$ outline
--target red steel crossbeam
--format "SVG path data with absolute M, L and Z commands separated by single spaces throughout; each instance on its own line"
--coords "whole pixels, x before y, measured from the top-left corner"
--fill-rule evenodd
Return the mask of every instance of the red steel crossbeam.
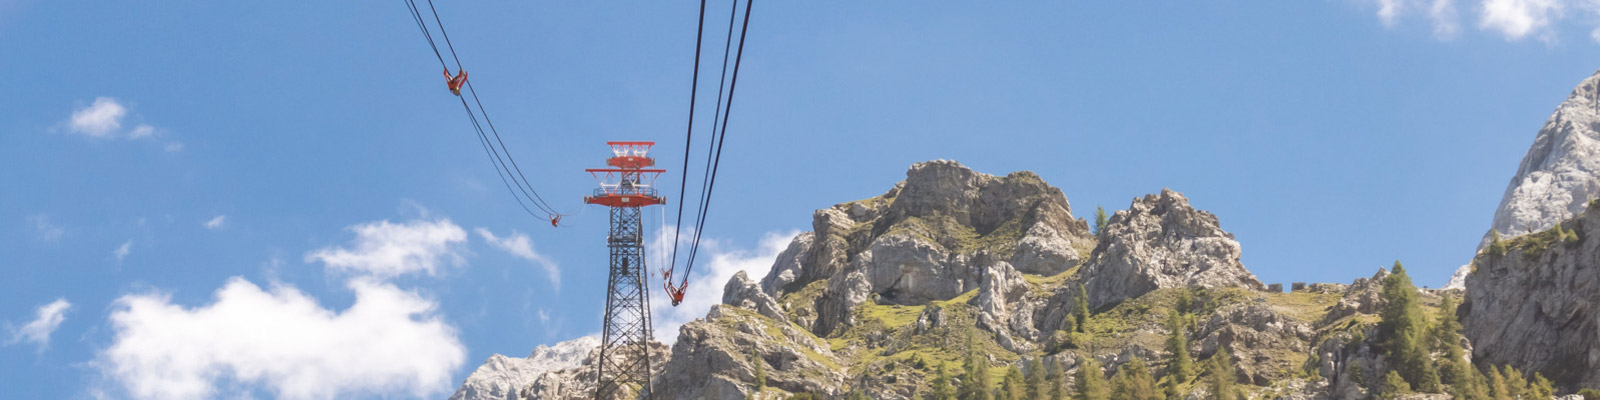
M 622 168 L 618 169 L 585 169 L 590 173 L 600 182 L 600 187 L 593 196 L 587 196 L 583 199 L 586 203 L 602 205 L 612 207 L 641 207 L 666 203 L 666 199 L 655 195 L 652 185 L 658 175 L 667 171 L 663 169 L 647 169 Z M 633 183 L 633 187 L 625 188 L 622 183 L 630 181 L 630 177 Z M 639 181 L 649 173 L 649 183 Z

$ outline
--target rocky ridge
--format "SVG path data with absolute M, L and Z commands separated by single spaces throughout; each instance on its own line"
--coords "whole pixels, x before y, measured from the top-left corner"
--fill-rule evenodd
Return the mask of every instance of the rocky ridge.
M 813 216 L 813 231 L 797 236 L 762 279 L 739 272 L 723 287 L 723 300 L 703 318 L 684 325 L 670 351 L 659 349 L 664 360 L 652 386 L 659 399 L 778 399 L 801 393 L 833 398 L 859 394 L 878 399 L 913 399 L 925 392 L 937 366 L 956 369 L 965 357 L 976 354 L 995 368 L 1024 367 L 1031 358 L 1073 375 L 1087 356 L 1097 359 L 1108 375 L 1135 358 L 1144 360 L 1160 378 L 1174 354 L 1163 344 L 1174 332 L 1167 323 L 1171 314 L 1181 316 L 1191 358 L 1204 361 L 1226 348 L 1238 370 L 1236 381 L 1257 398 L 1327 399 L 1364 397 L 1374 393 L 1387 366 L 1375 338 L 1385 270 L 1349 284 L 1316 284 L 1290 293 L 1270 292 L 1240 262 L 1241 248 L 1213 214 L 1193 208 L 1182 194 L 1168 190 L 1134 199 L 1126 210 L 1117 211 L 1096 236 L 1071 212 L 1064 195 L 1029 172 L 999 177 L 978 173 L 948 160 L 913 165 L 905 179 L 883 195 L 819 210 Z M 591 352 L 584 366 L 545 370 L 529 381 L 526 373 L 506 373 L 505 360 L 491 359 L 452 400 L 504 398 L 502 387 L 521 387 L 522 399 L 581 399 L 594 382 Z M 1538 307 L 1503 299 L 1469 299 L 1461 314 L 1516 315 Z M 1425 313 L 1434 313 L 1443 296 L 1459 296 L 1459 291 L 1420 291 Z M 1541 360 L 1504 355 L 1479 347 L 1473 354 L 1518 365 L 1535 365 Z M 1525 332 L 1495 333 L 1508 337 L 1561 329 L 1550 319 L 1534 319 Z M 1207 386 L 1196 380 L 1179 385 L 1190 399 L 1206 398 Z M 1576 289 L 1537 304 L 1582 300 Z M 1076 317 L 1080 289 L 1090 315 Z M 1563 317 L 1588 306 L 1559 305 Z M 764 388 L 754 384 L 758 370 L 767 378 Z M 1496 268 L 1540 270 L 1531 266 L 1501 265 Z M 1489 330 L 1469 326 L 1469 337 Z M 486 382 L 499 378 L 507 381 L 499 387 Z

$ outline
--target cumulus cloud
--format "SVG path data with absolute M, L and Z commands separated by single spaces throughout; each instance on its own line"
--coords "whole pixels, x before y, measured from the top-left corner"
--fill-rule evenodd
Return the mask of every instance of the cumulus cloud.
M 446 262 L 458 265 L 465 262 L 459 252 L 459 246 L 468 239 L 464 230 L 447 219 L 433 221 L 419 220 L 397 224 L 387 220 L 352 226 L 346 229 L 356 234 L 355 240 L 347 247 L 327 247 L 305 254 L 305 262 L 320 261 L 331 269 L 349 271 L 381 278 L 389 278 L 415 272 L 423 272 L 430 276 L 435 274 L 441 264 Z
M 560 273 L 559 266 L 547 257 L 536 252 L 528 235 L 513 230 L 511 235 L 506 237 L 498 237 L 486 228 L 477 228 L 476 232 L 486 241 L 493 246 L 507 252 L 516 257 L 532 262 L 545 271 L 553 287 L 559 290 L 560 286 Z
M 101 372 L 134 399 L 201 399 L 248 395 L 257 387 L 283 399 L 328 399 L 358 396 L 383 396 L 437 397 L 451 389 L 451 375 L 466 359 L 455 329 L 436 314 L 437 304 L 413 292 L 365 278 L 355 278 L 346 284 L 354 293 L 355 303 L 343 311 L 324 308 L 313 298 L 295 288 L 278 285 L 267 291 L 237 276 L 216 291 L 213 303 L 192 309 L 173 303 L 169 295 L 158 293 L 126 295 L 115 301 L 110 319 L 116 339 L 94 362 Z M 366 258 L 375 262 L 388 262 L 378 258 Z
M 1556 42 L 1557 34 L 1556 29 L 1561 21 L 1571 18 L 1593 25 L 1600 22 L 1600 1 L 1590 0 L 1477 0 L 1469 4 L 1478 20 L 1476 25 L 1481 30 L 1499 35 L 1510 41 L 1516 41 L 1531 37 L 1550 43 Z M 1376 2 L 1377 16 L 1387 26 L 1395 27 L 1406 15 L 1417 14 L 1427 17 L 1433 25 L 1435 36 L 1444 39 L 1453 38 L 1457 33 L 1462 19 L 1455 0 L 1372 0 Z M 1593 40 L 1600 43 L 1600 27 L 1589 32 Z
M 113 251 L 113 255 L 115 258 L 117 263 L 120 265 L 123 261 L 131 252 L 131 247 L 132 241 L 131 239 L 122 244 L 118 248 Z
M 98 138 L 111 138 L 121 129 L 122 121 L 128 110 L 115 99 L 108 97 L 98 97 L 90 105 L 73 112 L 68 121 L 68 128 L 70 132 Z
M 1565 6 L 1561 0 L 1485 0 L 1482 5 L 1480 28 L 1497 31 L 1510 40 L 1519 40 L 1531 34 L 1538 33 L 1548 28 L 1554 20 L 1561 18 Z
M 211 230 L 219 230 L 225 226 L 226 220 L 226 215 L 218 215 L 213 218 L 203 223 L 204 227 Z
M 27 218 L 28 224 L 31 225 L 38 239 L 45 242 L 54 242 L 58 241 L 64 236 L 65 232 L 64 228 L 51 222 L 48 215 L 42 214 L 36 214 Z
M 123 127 L 132 114 L 129 108 L 118 100 L 110 97 L 98 97 L 88 105 L 73 111 L 64 124 L 65 132 L 97 139 L 112 139 L 123 138 L 133 140 L 155 137 L 162 133 L 161 129 L 148 124 L 135 124 L 132 129 L 124 130 Z
M 767 274 L 777 257 L 800 232 L 791 230 L 787 232 L 770 232 L 765 234 L 755 249 L 729 248 L 720 242 L 703 238 L 699 256 L 682 303 L 674 308 L 666 299 L 666 294 L 656 285 L 652 285 L 652 297 L 661 300 L 652 302 L 656 340 L 666 343 L 675 343 L 680 326 L 695 319 L 704 317 L 712 305 L 721 303 L 723 287 L 737 272 L 745 271 L 751 279 L 759 281 Z M 652 259 L 658 266 L 665 266 L 670 256 L 671 234 L 656 234 L 656 240 L 650 244 Z M 680 261 L 677 273 L 682 274 L 683 260 Z M 680 258 L 685 256 L 685 247 L 680 249 Z M 681 279 L 681 275 L 676 275 L 673 280 Z M 680 247 L 687 244 L 680 242 Z
M 37 346 L 41 352 L 48 348 L 50 337 L 65 320 L 65 313 L 73 306 L 63 298 L 37 308 L 35 312 L 36 318 L 19 328 L 11 327 L 11 338 L 6 341 L 7 345 L 21 343 L 31 343 Z

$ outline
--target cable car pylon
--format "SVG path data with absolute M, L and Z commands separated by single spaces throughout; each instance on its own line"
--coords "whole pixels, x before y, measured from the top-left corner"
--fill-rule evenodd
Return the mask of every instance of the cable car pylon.
M 653 182 L 666 170 L 652 168 L 656 161 L 647 154 L 655 142 L 608 141 L 613 156 L 605 160 L 609 168 L 585 169 L 597 179 L 599 186 L 592 195 L 583 197 L 585 203 L 605 206 L 610 209 L 610 226 L 607 242 L 610 262 L 599 359 L 596 363 L 596 400 L 651 398 L 649 342 L 652 336 L 648 289 L 646 284 L 643 229 L 641 207 L 666 204 L 666 199 L 657 195 Z

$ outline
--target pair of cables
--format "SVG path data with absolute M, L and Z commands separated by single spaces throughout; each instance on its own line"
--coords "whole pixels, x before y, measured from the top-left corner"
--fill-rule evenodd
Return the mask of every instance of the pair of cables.
M 681 300 L 697 257 L 720 165 L 720 159 L 724 145 L 746 39 L 753 0 L 746 0 L 742 24 L 737 30 L 739 38 L 737 49 L 732 46 L 739 0 L 732 1 L 722 61 L 716 104 L 710 138 L 707 143 L 705 168 L 702 173 L 699 199 L 696 209 L 681 283 L 673 286 L 672 281 L 677 261 L 684 216 L 683 206 L 688 183 L 687 170 L 693 144 L 695 113 L 701 45 L 705 23 L 705 1 L 702 0 L 696 45 L 694 75 L 692 82 L 690 109 L 686 135 L 682 177 L 680 183 L 679 207 L 676 219 L 671 264 L 663 273 L 666 289 L 674 305 L 678 304 Z M 730 77 L 728 64 L 730 53 L 734 61 Z
M 542 218 L 548 218 L 553 226 L 558 226 L 560 218 L 565 214 L 560 213 L 540 196 L 513 157 L 494 125 L 470 81 L 465 78 L 462 65 L 445 28 L 431 0 L 426 0 L 428 8 L 457 67 L 458 73 L 472 99 L 472 103 L 468 103 L 466 97 L 456 93 L 473 126 L 481 145 L 504 185 L 516 200 L 520 207 L 531 216 Z M 404 0 L 414 20 L 444 69 L 447 77 L 449 68 L 426 21 L 415 0 Z M 540 215 L 533 210 L 537 209 L 545 215 Z M 460 89 L 457 85 L 451 89 Z

